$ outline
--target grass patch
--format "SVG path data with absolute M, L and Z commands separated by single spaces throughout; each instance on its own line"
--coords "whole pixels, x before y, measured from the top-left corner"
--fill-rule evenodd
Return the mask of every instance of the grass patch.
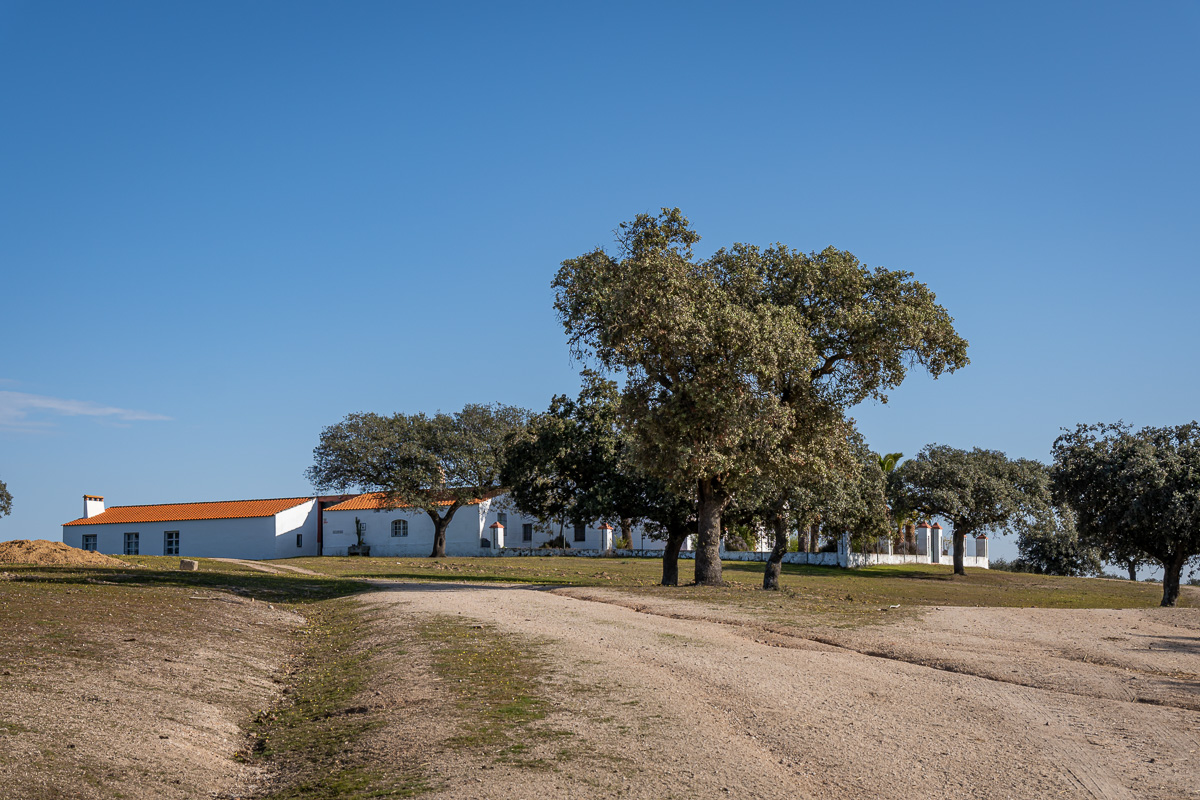
M 451 747 L 470 748 L 496 763 L 535 769 L 552 769 L 555 762 L 574 758 L 574 749 L 553 743 L 574 736 L 570 732 L 535 724 L 544 720 L 551 709 L 543 696 L 542 685 L 549 677 L 537 643 L 498 634 L 489 627 L 448 617 L 437 617 L 419 625 L 419 635 L 431 650 L 435 672 L 458 711 L 461 731 L 445 743 Z
M 495 558 L 351 558 L 325 557 L 287 560 L 330 576 L 414 580 L 505 582 L 557 586 L 610 587 L 647 595 L 751 606 L 769 611 L 774 608 L 857 615 L 895 604 L 906 606 L 970 606 L 1076 608 L 1156 607 L 1161 599 L 1161 585 L 1091 578 L 1072 578 L 969 569 L 967 577 L 954 577 L 950 565 L 891 565 L 852 570 L 804 565 L 783 565 L 780 593 L 761 591 L 763 563 L 724 561 L 725 587 L 660 587 L 661 561 L 657 559 L 554 557 Z M 694 564 L 690 559 L 678 562 L 682 584 L 692 580 Z M 1187 591 L 1179 598 L 1182 607 L 1195 603 Z
M 352 597 L 323 602 L 305 609 L 309 624 L 298 633 L 305 641 L 287 696 L 276 706 L 258 711 L 249 725 L 250 746 L 240 755 L 246 760 L 266 762 L 283 776 L 285 786 L 267 796 L 274 800 L 344 798 L 351 800 L 380 797 L 412 797 L 430 789 L 423 771 L 416 766 L 406 769 L 384 768 L 359 747 L 364 735 L 382 724 L 378 715 L 355 702 L 371 673 L 370 655 L 358 646 L 365 634 L 366 622 Z

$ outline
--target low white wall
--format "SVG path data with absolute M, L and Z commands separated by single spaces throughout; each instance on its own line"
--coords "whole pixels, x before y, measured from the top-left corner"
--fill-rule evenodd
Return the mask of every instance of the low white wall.
M 589 558 L 611 557 L 616 558 L 661 558 L 663 554 L 662 549 L 622 549 L 602 550 L 591 548 L 518 548 L 505 547 L 489 554 L 500 557 L 554 557 L 571 556 Z M 678 554 L 680 559 L 694 559 L 694 551 L 682 551 Z
M 838 552 L 818 552 L 814 553 L 802 552 L 789 552 L 784 554 L 782 562 L 788 564 L 807 564 L 821 566 L 844 566 Z M 727 561 L 767 562 L 770 556 L 770 551 L 730 551 L 722 550 L 720 554 L 721 560 Z
M 953 566 L 953 556 L 949 554 L 943 554 L 939 561 L 934 561 L 927 555 L 859 553 L 850 553 L 848 567 L 853 568 L 880 565 L 921 564 L 938 563 Z M 964 556 L 964 567 L 970 567 L 989 568 L 988 557 Z

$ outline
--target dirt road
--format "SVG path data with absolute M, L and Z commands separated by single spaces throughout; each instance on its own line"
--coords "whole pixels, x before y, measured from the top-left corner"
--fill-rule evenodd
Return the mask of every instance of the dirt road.
M 445 614 L 494 626 L 497 631 L 542 640 L 557 680 L 546 686 L 560 726 L 567 726 L 595 757 L 564 762 L 551 773 L 499 769 L 468 771 L 451 761 L 441 766 L 445 798 L 605 797 L 878 798 L 1200 798 L 1200 610 L 1066 611 L 1007 609 L 932 609 L 888 626 L 779 635 L 722 613 L 591 590 L 552 592 L 532 589 L 431 584 L 392 585 L 364 599 L 379 612 L 409 621 Z

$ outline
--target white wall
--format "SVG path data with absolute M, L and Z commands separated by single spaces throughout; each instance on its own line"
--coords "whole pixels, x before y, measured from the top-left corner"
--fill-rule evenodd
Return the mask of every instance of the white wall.
M 275 514 L 275 558 L 284 558 L 317 555 L 317 522 L 316 503 L 315 499 Z M 301 535 L 301 546 L 297 548 L 296 539 L 297 535 Z
M 72 547 L 81 548 L 83 534 L 97 534 L 97 551 L 102 553 L 121 555 L 124 551 L 124 533 L 129 532 L 139 533 L 139 555 L 163 555 L 164 531 L 180 531 L 180 557 L 227 557 L 251 559 L 268 559 L 276 557 L 276 522 L 274 517 L 258 518 L 211 520 L 192 520 L 144 523 L 72 525 L 63 527 L 63 541 Z M 311 552 L 315 553 L 315 524 L 312 535 L 313 543 Z
M 363 544 L 370 546 L 372 556 L 394 557 L 405 556 L 428 556 L 432 552 L 434 537 L 434 523 L 424 511 L 401 509 L 383 511 L 361 510 L 334 511 L 327 509 L 323 512 L 324 550 L 325 555 L 346 555 L 348 546 L 357 544 L 355 532 L 355 517 L 364 525 Z M 465 506 L 457 510 L 446 531 L 446 550 L 448 555 L 463 556 L 480 556 L 479 535 L 479 515 L 477 506 Z M 398 519 L 408 520 L 408 536 L 391 536 L 392 521 Z
M 432 552 L 434 529 L 433 523 L 426 512 L 403 508 L 389 511 L 353 510 L 333 511 L 327 508 L 323 514 L 324 554 L 345 556 L 347 547 L 356 544 L 354 521 L 356 515 L 365 525 L 364 544 L 371 546 L 371 556 L 427 556 Z M 480 505 L 463 506 L 456 511 L 446 534 L 446 551 L 448 556 L 482 556 L 497 555 L 490 526 L 505 514 L 505 544 L 507 548 L 524 549 L 537 548 L 559 535 L 559 525 L 542 525 L 534 518 L 523 515 L 512 508 L 504 495 Z M 600 549 L 601 535 L 598 522 L 587 525 L 583 542 L 576 541 L 572 524 L 563 525 L 562 532 L 571 549 Z M 666 542 L 653 539 L 638 526 L 633 531 L 633 549 L 661 551 Z M 409 521 L 408 537 L 392 537 L 390 524 L 395 518 Z M 532 525 L 532 541 L 523 540 L 523 526 Z M 494 545 L 486 549 L 480 546 L 481 537 Z M 613 542 L 620 536 L 620 531 L 613 529 Z

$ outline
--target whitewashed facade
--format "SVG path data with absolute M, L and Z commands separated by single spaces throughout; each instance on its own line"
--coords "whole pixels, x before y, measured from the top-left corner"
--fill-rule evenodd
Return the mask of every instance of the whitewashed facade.
M 196 557 L 226 557 L 258 560 L 317 555 L 317 519 L 315 498 L 285 498 L 266 500 L 232 501 L 113 507 L 105 509 L 102 497 L 89 495 L 85 499 L 85 516 L 62 525 L 63 542 L 73 547 L 109 554 Z
M 588 550 L 605 551 L 611 549 L 621 533 L 599 522 L 577 527 L 570 524 L 543 525 L 534 518 L 518 513 L 504 494 L 462 506 L 456 511 L 446 532 L 446 555 L 451 556 L 497 556 L 501 548 L 511 551 L 539 548 L 562 534 L 570 550 Z M 434 523 L 426 512 L 409 508 L 386 509 L 380 494 L 362 495 L 324 509 L 322 513 L 324 555 L 345 555 L 358 543 L 354 521 L 359 520 L 363 530 L 363 545 L 369 547 L 371 557 L 429 556 L 434 544 Z M 635 526 L 631 536 L 633 549 L 661 552 L 665 543 L 649 536 L 641 526 Z

